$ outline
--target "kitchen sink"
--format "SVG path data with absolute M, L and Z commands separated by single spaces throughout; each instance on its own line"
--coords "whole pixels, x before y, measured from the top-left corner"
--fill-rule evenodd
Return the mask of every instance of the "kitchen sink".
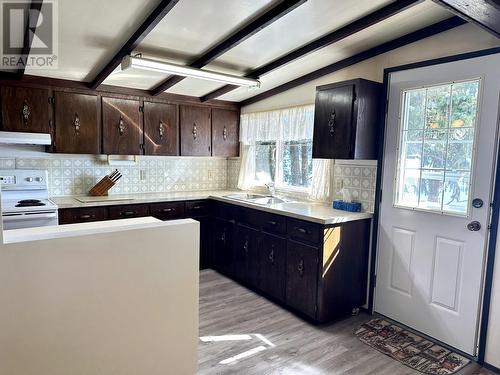
M 269 196 L 258 194 L 240 193 L 236 193 L 224 196 L 226 198 L 245 201 L 251 203 L 262 205 L 271 205 L 275 204 L 293 202 L 287 199 Z

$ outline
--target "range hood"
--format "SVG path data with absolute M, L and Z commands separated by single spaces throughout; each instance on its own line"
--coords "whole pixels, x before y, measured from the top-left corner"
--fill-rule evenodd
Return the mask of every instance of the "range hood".
M 17 132 L 0 131 L 0 144 L 14 144 L 21 145 L 19 144 L 30 145 L 51 145 L 51 134 L 39 133 Z

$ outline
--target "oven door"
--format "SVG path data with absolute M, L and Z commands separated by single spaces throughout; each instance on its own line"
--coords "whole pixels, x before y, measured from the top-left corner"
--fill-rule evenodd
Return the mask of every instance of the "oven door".
M 23 213 L 2 214 L 3 224 L 3 229 L 6 230 L 26 228 L 48 226 L 58 225 L 58 215 L 57 211 L 43 211 L 39 212 Z

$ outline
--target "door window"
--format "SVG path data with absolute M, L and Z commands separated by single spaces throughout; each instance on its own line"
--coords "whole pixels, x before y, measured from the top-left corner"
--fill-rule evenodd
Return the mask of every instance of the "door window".
M 402 92 L 402 106 L 398 150 L 398 165 L 396 177 L 395 206 L 464 216 L 468 215 L 474 148 L 474 144 L 478 106 L 479 79 L 468 81 L 408 90 Z

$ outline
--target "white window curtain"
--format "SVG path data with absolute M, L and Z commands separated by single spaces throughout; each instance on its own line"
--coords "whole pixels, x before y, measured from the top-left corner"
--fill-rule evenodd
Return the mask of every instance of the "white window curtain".
M 245 190 L 250 190 L 263 185 L 266 181 L 258 181 L 255 176 L 256 166 L 256 145 L 260 142 L 279 142 L 312 140 L 314 120 L 314 105 L 310 105 L 271 111 L 246 114 L 241 115 L 241 129 L 240 134 L 242 145 L 242 160 L 238 183 L 238 188 Z M 328 160 L 314 160 L 313 165 L 313 175 L 309 191 L 310 199 L 325 201 L 329 199 L 331 189 L 332 161 Z

